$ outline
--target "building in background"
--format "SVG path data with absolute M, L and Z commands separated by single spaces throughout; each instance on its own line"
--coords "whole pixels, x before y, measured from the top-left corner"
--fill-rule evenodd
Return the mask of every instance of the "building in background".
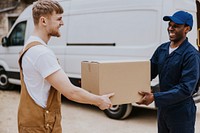
M 20 14 L 27 6 L 31 4 L 35 1 L 37 0 L 3 0 L 5 1 L 0 1 L 0 42 L 2 38 L 2 37 L 6 35 L 7 34 L 9 30 L 12 26 L 17 18 Z

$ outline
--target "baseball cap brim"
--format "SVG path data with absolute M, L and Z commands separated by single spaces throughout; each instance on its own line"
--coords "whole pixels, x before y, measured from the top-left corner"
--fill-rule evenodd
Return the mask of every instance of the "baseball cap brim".
M 177 18 L 172 16 L 167 16 L 163 17 L 163 20 L 166 21 L 172 21 L 177 24 L 186 24 L 184 22 Z

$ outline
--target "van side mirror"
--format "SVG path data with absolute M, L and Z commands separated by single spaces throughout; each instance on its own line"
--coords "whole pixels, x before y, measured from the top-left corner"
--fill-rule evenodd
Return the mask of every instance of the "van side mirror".
M 3 47 L 7 47 L 8 45 L 8 38 L 7 37 L 3 37 L 2 40 L 2 45 Z

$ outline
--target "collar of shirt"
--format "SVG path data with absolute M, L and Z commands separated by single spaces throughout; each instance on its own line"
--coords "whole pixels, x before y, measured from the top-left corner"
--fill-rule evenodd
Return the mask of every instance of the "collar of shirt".
M 178 54 L 182 54 L 189 45 L 188 38 L 186 38 L 182 43 L 174 52 Z M 167 42 L 166 45 L 165 45 L 160 49 L 164 50 L 169 51 L 170 42 Z

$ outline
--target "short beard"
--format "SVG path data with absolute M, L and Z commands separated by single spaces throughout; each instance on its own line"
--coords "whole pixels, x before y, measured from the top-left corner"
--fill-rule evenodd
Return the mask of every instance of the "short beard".
M 56 32 L 52 30 L 49 32 L 49 36 L 58 37 L 62 36 L 61 35 L 59 31 Z
M 58 37 L 62 36 L 59 34 L 61 33 L 49 33 L 49 36 Z

